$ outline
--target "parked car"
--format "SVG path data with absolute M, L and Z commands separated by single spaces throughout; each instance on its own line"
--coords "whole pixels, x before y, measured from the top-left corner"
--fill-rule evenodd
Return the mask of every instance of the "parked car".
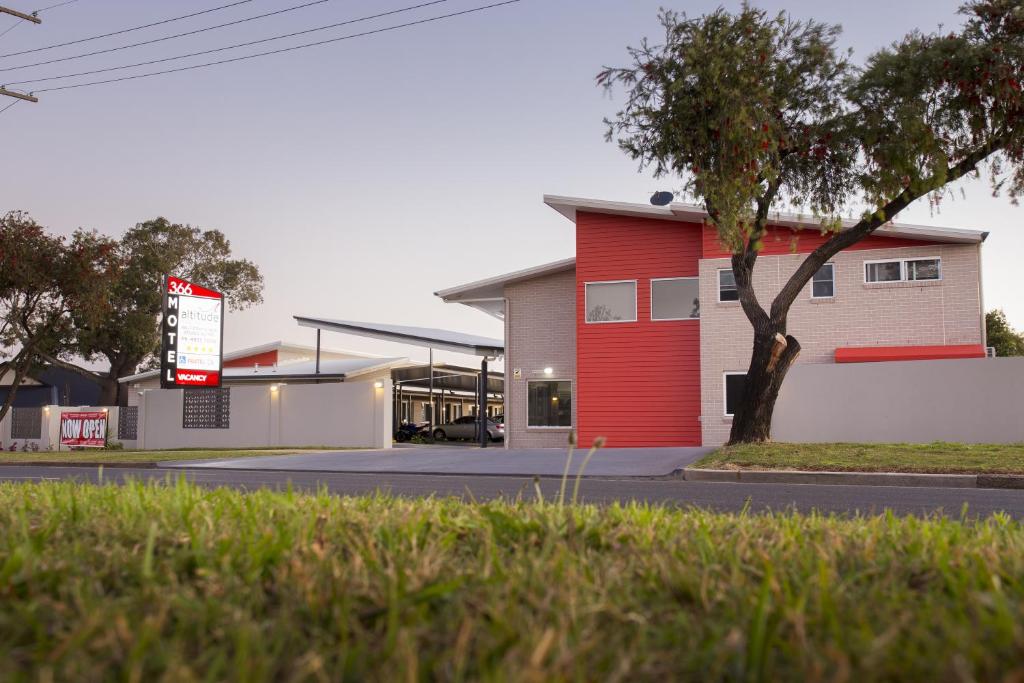
M 477 416 L 465 416 L 448 423 L 436 426 L 433 433 L 434 439 L 440 441 L 448 439 L 477 439 Z M 487 432 L 491 441 L 500 441 L 504 439 L 504 423 L 497 421 L 493 418 L 487 418 Z
M 403 422 L 396 431 L 394 436 L 394 440 L 401 443 L 409 441 L 415 436 L 421 436 L 425 437 L 429 436 L 429 422 Z

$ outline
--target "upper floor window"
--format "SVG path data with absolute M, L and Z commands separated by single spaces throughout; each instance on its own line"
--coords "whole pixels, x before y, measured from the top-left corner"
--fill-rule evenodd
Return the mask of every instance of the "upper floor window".
M 812 298 L 833 298 L 835 295 L 835 271 L 834 264 L 830 263 L 826 263 L 812 276 L 812 289 L 811 294 Z
M 888 282 L 933 280 L 941 280 L 941 258 L 915 258 L 913 259 L 896 259 L 884 261 L 873 261 L 865 262 L 865 282 L 869 283 Z
M 651 280 L 651 320 L 673 320 L 696 319 L 700 318 L 700 310 L 698 277 L 687 277 L 685 278 L 663 278 Z
M 631 322 L 636 321 L 636 280 L 626 281 L 596 282 L 585 284 L 585 293 L 586 323 L 613 322 Z
M 723 269 L 718 271 L 719 296 L 718 300 L 721 302 L 735 301 L 739 300 L 738 290 L 736 286 L 734 274 L 731 269 Z

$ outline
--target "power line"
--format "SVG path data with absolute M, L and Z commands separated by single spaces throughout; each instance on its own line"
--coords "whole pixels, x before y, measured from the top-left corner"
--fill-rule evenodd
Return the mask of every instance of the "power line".
M 79 0 L 67 0 L 64 2 L 60 3 L 36 10 L 32 14 L 36 14 L 76 2 Z M 2 37 L 23 23 L 22 21 L 16 21 L 16 22 L 0 33 L 0 37 Z
M 254 0 L 237 0 L 237 1 L 224 5 L 180 16 L 112 32 L 75 40 L 11 53 L 1 54 L 0 58 L 2 58 L 38 52 L 45 50 L 72 45 L 140 30 L 214 12 L 247 3 Z M 61 5 L 56 5 L 48 9 Z
M 224 64 L 237 62 L 264 56 L 284 53 L 376 34 L 438 21 L 491 9 L 520 2 L 522 0 L 505 0 L 499 2 L 447 14 L 368 31 L 280 49 L 195 65 L 117 78 L 42 89 L 34 91 L 39 93 L 73 89 L 143 78 L 204 68 Z
M 6 111 L 14 106 L 20 102 L 22 100 L 16 99 L 9 104 L 1 109 L 0 110 L 0 114 L 4 113 Z
M 88 57 L 152 44 L 187 36 L 195 35 L 209 31 L 236 25 L 285 13 L 332 1 L 333 0 L 314 0 L 310 2 L 258 15 L 203 28 L 116 47 L 110 48 L 28 64 L 10 67 L 0 68 L 0 71 L 8 71 L 45 65 Z
M 77 2 L 79 0 L 66 0 L 66 1 L 43 8 L 34 11 L 37 13 L 47 11 L 53 9 Z
M 443 3 L 450 0 L 431 0 L 419 4 L 385 12 L 295 32 L 247 42 L 170 57 L 151 60 L 132 64 L 35 79 L 7 82 L 11 85 L 22 85 L 28 83 L 35 83 L 109 72 L 150 65 L 221 52 L 242 47 L 246 47 L 325 30 L 367 21 Z M 9 70 L 0 68 L 0 72 Z

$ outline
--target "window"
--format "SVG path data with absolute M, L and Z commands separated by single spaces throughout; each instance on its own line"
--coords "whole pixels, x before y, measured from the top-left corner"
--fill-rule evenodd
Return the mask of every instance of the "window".
M 610 282 L 587 283 L 585 287 L 586 309 L 586 323 L 609 322 L 631 322 L 636 321 L 636 281 L 617 281 Z
M 935 280 L 941 280 L 941 258 L 918 258 L 911 259 L 865 262 L 865 283 L 912 281 Z
M 183 429 L 230 429 L 230 388 L 185 388 L 183 398 Z
M 718 270 L 719 288 L 719 302 L 739 301 L 738 291 L 736 285 L 733 271 L 729 269 Z
M 939 280 L 941 275 L 940 270 L 940 259 L 934 258 L 932 259 L 915 259 L 906 261 L 906 280 Z
M 700 315 L 699 289 L 698 278 L 667 278 L 651 280 L 651 320 L 670 320 L 699 319 Z
M 737 406 L 742 397 L 746 379 L 746 373 L 728 372 L 724 374 L 724 414 L 730 417 L 734 415 Z
M 572 389 L 570 381 L 558 380 L 554 381 L 528 381 L 528 427 L 571 427 Z
M 834 271 L 834 264 L 828 263 L 822 266 L 812 277 L 812 290 L 811 294 L 812 298 L 833 298 L 835 294 Z

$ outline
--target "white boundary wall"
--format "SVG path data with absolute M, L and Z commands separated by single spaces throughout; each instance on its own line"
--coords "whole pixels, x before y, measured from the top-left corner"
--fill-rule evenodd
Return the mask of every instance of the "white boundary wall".
M 925 443 L 939 441 L 974 443 L 1024 443 L 1024 358 L 1006 358 L 831 364 L 797 364 L 790 371 L 782 386 L 774 414 L 772 430 L 774 440 L 786 442 L 894 442 Z
M 134 445 L 141 449 L 287 447 L 313 446 L 379 448 L 390 448 L 392 442 L 391 385 L 390 379 L 377 382 L 365 381 L 346 383 L 279 385 L 275 391 L 268 384 L 230 387 L 230 427 L 226 429 L 184 429 L 183 424 L 183 390 L 145 390 L 139 402 L 139 439 Z
M 14 442 L 20 452 L 26 441 L 30 446 L 35 445 L 38 451 L 58 451 L 60 420 L 61 413 L 70 412 L 87 412 L 104 411 L 108 413 L 107 424 L 107 443 L 119 442 L 118 427 L 119 407 L 73 406 L 58 406 L 54 405 L 41 407 L 41 439 L 11 439 L 11 431 L 12 411 L 8 413 L 0 423 L 0 446 L 4 450 L 8 450 Z M 123 441 L 126 448 L 134 447 L 135 441 Z

